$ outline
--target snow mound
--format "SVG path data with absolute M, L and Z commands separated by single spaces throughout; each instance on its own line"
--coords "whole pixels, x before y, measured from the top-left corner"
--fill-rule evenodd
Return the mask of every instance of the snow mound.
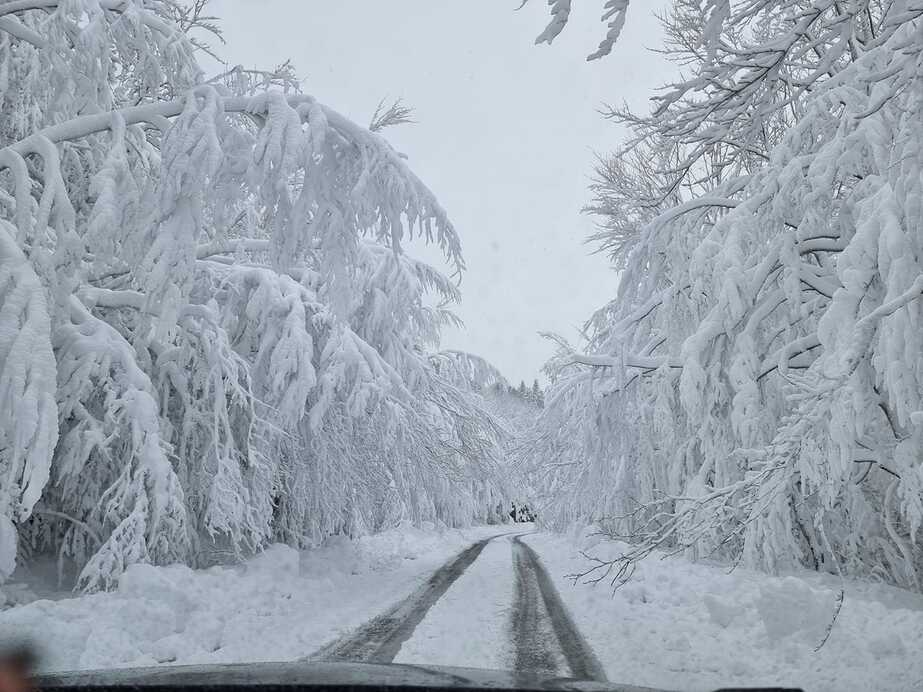
M 367 563 L 376 567 L 392 566 L 402 560 L 414 560 L 425 554 L 437 549 L 441 539 L 440 534 L 433 523 L 425 523 L 422 528 L 417 528 L 408 523 L 397 528 L 379 533 L 362 537 L 357 540 L 357 549 Z
M 692 563 L 680 557 L 662 558 L 656 555 L 641 563 L 628 583 L 613 592 L 606 581 L 594 586 L 567 578 L 590 566 L 582 553 L 608 560 L 619 556 L 627 546 L 620 542 L 601 539 L 588 529 L 563 538 L 541 533 L 525 539 L 539 554 L 577 625 L 606 669 L 610 679 L 621 684 L 670 689 L 709 689 L 762 686 L 799 687 L 813 692 L 872 689 L 899 692 L 920 688 L 923 677 L 923 658 L 916 655 L 917 643 L 923 640 L 923 596 L 897 588 L 806 571 L 776 577 L 740 567 L 729 573 L 725 566 Z M 841 588 L 846 592 L 841 609 L 833 621 Z M 829 638 L 818 650 L 832 621 Z
M 837 593 L 830 590 L 813 588 L 800 579 L 793 577 L 787 577 L 777 580 L 771 580 L 759 586 L 759 594 L 756 599 L 756 608 L 761 618 L 770 641 L 777 641 L 796 634 L 803 635 L 808 641 L 817 643 L 821 641 L 827 628 L 833 620 L 836 610 Z

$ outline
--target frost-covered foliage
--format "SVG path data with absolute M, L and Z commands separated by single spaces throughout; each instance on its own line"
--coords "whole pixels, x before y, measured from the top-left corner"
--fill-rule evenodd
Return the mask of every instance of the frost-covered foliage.
M 14 567 L 17 540 L 13 523 L 29 516 L 48 480 L 50 463 L 57 431 L 57 421 L 55 405 L 56 367 L 51 345 L 50 319 L 44 290 L 30 263 L 14 240 L 15 229 L 6 221 L 0 220 L 0 348 L 0 475 L 5 481 L 0 487 L 0 578 L 8 576 Z
M 508 471 L 510 499 L 519 507 L 526 506 L 536 508 L 536 488 L 541 486 L 536 474 L 528 473 L 529 469 L 522 466 L 522 455 L 521 450 L 531 442 L 536 430 L 535 425 L 543 405 L 543 392 L 536 380 L 531 388 L 522 382 L 517 386 L 511 386 L 504 379 L 480 388 L 487 409 L 496 417 L 505 433 L 502 439 L 502 459 Z M 506 520 L 511 507 L 508 505 L 498 511 L 499 516 Z
M 485 515 L 500 489 L 496 457 L 498 431 L 470 391 L 444 375 L 431 355 L 458 293 L 454 281 L 403 253 L 402 241 L 413 236 L 438 245 L 452 267 L 463 269 L 458 237 L 438 202 L 386 140 L 299 91 L 289 64 L 265 73 L 235 69 L 206 80 L 195 58 L 205 44 L 187 32 L 216 29 L 201 0 L 188 7 L 166 0 L 19 0 L 0 4 L 0 580 L 13 569 L 16 557 L 50 550 L 79 571 L 77 585 L 89 590 L 108 587 L 130 563 L 207 562 L 211 553 L 248 554 L 275 539 L 301 546 L 334 533 L 362 533 L 410 519 L 462 524 Z M 375 119 L 374 130 L 407 120 L 408 110 L 393 108 Z
M 564 343 L 549 367 L 555 379 L 533 450 L 533 462 L 544 468 L 557 522 L 600 520 L 615 534 L 629 536 L 634 547 L 616 562 L 604 561 L 598 568 L 617 580 L 628 575 L 634 562 L 659 547 L 772 569 L 802 565 L 826 571 L 870 576 L 919 589 L 923 565 L 923 229 L 923 7 L 907 1 L 833 0 L 708 2 L 676 0 L 666 20 L 670 52 L 688 76 L 663 91 L 649 116 L 612 112 L 635 133 L 628 146 L 599 165 L 591 210 L 602 218 L 596 239 L 623 271 L 619 294 L 590 319 L 586 347 L 577 350 Z
M 588 61 L 596 60 L 610 54 L 624 27 L 629 4 L 629 0 L 601 0 L 603 12 L 601 19 L 606 25 L 607 31 L 605 36 L 601 41 L 596 51 L 587 56 Z M 546 27 L 536 39 L 536 44 L 545 43 L 551 44 L 564 29 L 570 18 L 572 0 L 547 0 L 551 19 Z M 708 0 L 709 4 L 714 4 L 717 0 Z M 523 5 L 530 0 L 523 0 Z

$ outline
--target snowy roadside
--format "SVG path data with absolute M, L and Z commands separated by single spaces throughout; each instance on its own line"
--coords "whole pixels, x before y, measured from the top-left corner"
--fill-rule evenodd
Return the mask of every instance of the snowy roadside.
M 547 534 L 528 535 L 524 540 L 536 550 L 582 632 L 605 667 L 609 679 L 619 683 L 687 690 L 714 689 L 722 686 L 765 685 L 799 686 L 810 692 L 829 690 L 909 690 L 923 687 L 923 658 L 919 654 L 919 644 L 923 639 L 923 596 L 881 585 L 855 581 L 847 581 L 844 604 L 826 644 L 815 653 L 833 613 L 841 582 L 835 578 L 809 571 L 779 578 L 740 568 L 729 574 L 727 568 L 693 563 L 680 558 L 642 562 L 630 583 L 613 592 L 607 585 L 575 584 L 566 576 L 589 565 L 580 554 L 580 547 L 599 557 L 618 555 L 619 544 L 588 536 L 564 537 Z
M 301 552 L 278 544 L 242 565 L 195 570 L 181 565 L 162 567 L 134 565 L 122 577 L 117 591 L 55 600 L 38 600 L 0 612 L 0 637 L 26 637 L 43 646 L 42 668 L 51 671 L 152 665 L 293 660 L 310 654 L 325 643 L 354 628 L 407 595 L 445 561 L 478 539 L 509 531 L 510 527 L 490 526 L 456 530 L 422 530 L 406 526 L 356 540 L 332 540 L 319 549 Z

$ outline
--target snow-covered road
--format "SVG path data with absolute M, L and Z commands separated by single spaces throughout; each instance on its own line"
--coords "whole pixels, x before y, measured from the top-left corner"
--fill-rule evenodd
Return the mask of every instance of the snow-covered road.
M 913 645 L 923 639 L 923 596 L 880 584 L 802 571 L 779 576 L 688 561 L 679 556 L 645 561 L 622 589 L 576 583 L 567 576 L 587 567 L 586 553 L 602 558 L 617 556 L 624 546 L 601 538 L 593 528 L 568 536 L 533 531 L 530 525 L 485 526 L 462 529 L 416 528 L 408 525 L 353 540 L 338 538 L 307 552 L 276 545 L 242 564 L 194 570 L 184 566 L 133 565 L 114 591 L 82 596 L 46 591 L 20 606 L 0 611 L 0 641 L 6 633 L 44 643 L 43 671 L 91 670 L 98 668 L 292 661 L 315 657 L 526 671 L 534 674 L 595 678 L 661 689 L 706 690 L 732 686 L 783 685 L 821 691 L 873 689 L 897 692 L 923 688 L 923 662 Z M 831 623 L 839 589 L 845 589 L 845 602 L 822 649 L 817 647 Z
M 538 556 L 522 539 L 528 529 L 481 540 L 447 562 L 408 597 L 345 636 L 321 648 L 310 658 L 318 660 L 345 660 L 386 663 L 390 662 L 500 669 L 535 674 L 605 680 L 603 669 L 569 616 Z
M 526 544 L 521 535 L 513 538 L 513 552 L 516 575 L 516 598 L 513 616 L 516 651 L 515 669 L 519 671 L 533 671 L 550 676 L 564 672 L 575 678 L 602 681 L 606 679 L 602 666 L 570 616 L 544 566 L 533 548 Z
M 404 663 L 449 665 L 507 670 L 512 669 L 513 651 L 508 624 L 514 596 L 514 586 L 510 553 L 510 536 L 499 536 L 488 543 L 479 557 L 457 580 L 425 617 L 395 658 L 395 662 Z

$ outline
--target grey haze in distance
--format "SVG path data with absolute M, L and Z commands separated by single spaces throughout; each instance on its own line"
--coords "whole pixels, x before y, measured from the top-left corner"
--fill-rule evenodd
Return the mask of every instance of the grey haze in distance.
M 434 190 L 459 231 L 468 268 L 462 280 L 463 302 L 457 310 L 466 327 L 446 331 L 442 346 L 474 352 L 491 360 L 514 382 L 536 378 L 553 349 L 537 332 L 554 331 L 574 340 L 583 319 L 616 289 L 618 278 L 603 256 L 593 255 L 583 241 L 594 223 L 579 211 L 586 202 L 595 151 L 607 152 L 618 144 L 624 132 L 598 115 L 601 104 L 626 102 L 642 110 L 652 89 L 670 80 L 670 67 L 647 47 L 662 45 L 662 31 L 653 13 L 663 2 L 633 3 L 623 35 L 610 58 L 588 64 L 585 59 L 604 34 L 596 1 L 575 3 L 571 23 L 551 47 L 532 45 L 548 19 L 546 2 L 533 0 L 517 13 L 514 0 L 213 0 L 214 13 L 220 17 L 228 44 L 221 49 L 231 64 L 268 67 L 291 58 L 309 93 L 359 122 L 368 122 L 381 98 L 401 98 L 414 109 L 416 123 L 387 130 L 388 139 L 410 158 L 414 171 Z M 438 263 L 438 254 L 417 248 L 413 254 Z

